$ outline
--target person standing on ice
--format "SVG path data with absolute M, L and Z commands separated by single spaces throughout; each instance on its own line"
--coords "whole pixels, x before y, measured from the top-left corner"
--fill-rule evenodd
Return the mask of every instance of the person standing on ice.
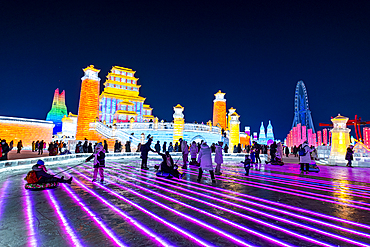
M 97 177 L 98 172 L 99 170 L 100 178 L 101 178 L 100 182 L 104 182 L 104 169 L 102 168 L 105 168 L 105 150 L 102 144 L 101 143 L 97 144 L 95 152 L 84 161 L 87 162 L 94 158 L 94 171 L 93 178 L 92 182 L 95 182 Z
M 148 155 L 149 151 L 156 152 L 155 150 L 154 150 L 150 147 L 152 142 L 152 138 L 149 138 L 147 142 L 143 146 L 142 144 L 140 149 L 141 153 L 141 158 L 142 160 L 141 169 L 148 170 L 150 169 L 147 166 Z
M 198 176 L 197 182 L 200 182 L 203 174 L 203 170 L 209 171 L 211 176 L 212 182 L 212 183 L 216 183 L 212 163 L 211 150 L 209 146 L 208 146 L 206 142 L 205 141 L 202 145 L 198 155 L 198 163 L 200 163 L 199 171 Z
M 222 173 L 220 172 L 221 166 L 222 162 L 223 164 L 223 159 L 222 148 L 223 142 L 219 141 L 218 144 L 215 145 L 215 163 L 217 164 L 216 167 L 215 174 L 217 175 L 221 175 Z
M 196 165 L 197 164 L 196 160 L 198 151 L 198 147 L 195 141 L 193 141 L 190 147 L 191 160 L 191 164 L 194 165 Z
M 302 145 L 299 151 L 300 167 L 302 174 L 305 170 L 308 174 L 309 170 L 309 165 L 311 162 L 311 157 L 310 153 L 313 151 L 308 145 L 308 141 L 305 141 Z M 306 167 L 306 171 L 305 169 Z
M 187 165 L 188 159 L 189 149 L 186 141 L 184 140 L 182 140 L 181 145 L 182 154 L 183 160 L 183 164 L 182 168 L 185 169 L 187 169 Z
M 354 153 L 353 148 L 353 147 L 351 144 L 347 149 L 345 157 L 345 161 L 346 160 L 348 161 L 346 165 L 348 167 L 352 167 L 353 153 Z

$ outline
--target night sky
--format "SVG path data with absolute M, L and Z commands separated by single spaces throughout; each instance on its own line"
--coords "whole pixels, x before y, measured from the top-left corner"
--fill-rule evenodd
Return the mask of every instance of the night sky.
M 271 119 L 277 139 L 284 139 L 292 125 L 295 87 L 298 80 L 302 80 L 306 83 L 313 120 L 317 130 L 320 122 L 330 123 L 330 117 L 335 117 L 338 113 L 353 118 L 356 113 L 365 120 L 370 120 L 368 96 L 370 92 L 370 1 L 243 1 L 72 1 L 0 1 L 0 56 L 1 94 L 0 115 L 40 119 L 45 119 L 51 107 L 54 89 L 66 90 L 66 103 L 68 111 L 77 114 L 81 80 L 83 69 L 91 64 L 100 69 L 101 91 L 107 74 L 114 65 L 132 68 L 139 79 L 140 93 L 153 108 L 153 115 L 172 122 L 173 107 L 178 103 L 185 107 L 185 122 L 205 122 L 212 119 L 213 94 L 220 90 L 226 93 L 227 108 L 234 107 L 241 116 L 241 132 L 247 126 L 251 126 L 252 131 L 258 131 L 262 120 L 266 124 Z

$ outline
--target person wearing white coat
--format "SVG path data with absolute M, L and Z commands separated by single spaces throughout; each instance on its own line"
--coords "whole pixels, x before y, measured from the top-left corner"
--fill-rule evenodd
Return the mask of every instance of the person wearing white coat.
M 223 162 L 222 146 L 223 144 L 222 142 L 218 142 L 218 144 L 216 144 L 215 153 L 215 163 L 217 164 L 215 172 L 216 175 L 221 175 L 222 173 L 220 172 L 221 166 L 221 165 Z
M 214 175 L 212 162 L 211 151 L 210 147 L 208 146 L 206 142 L 205 141 L 202 145 L 198 155 L 198 163 L 200 163 L 200 165 L 198 177 L 197 182 L 200 182 L 202 177 L 203 171 L 204 170 L 208 170 L 210 173 L 212 179 L 212 183 L 216 183 L 215 177 Z
M 302 145 L 301 149 L 305 150 L 304 151 L 304 155 L 301 155 L 299 156 L 300 160 L 300 166 L 301 172 L 305 171 L 304 166 L 306 167 L 306 172 L 309 172 L 309 165 L 311 162 L 311 156 L 310 154 L 313 150 L 308 146 L 308 142 L 306 140 Z M 299 153 L 301 153 L 300 150 Z

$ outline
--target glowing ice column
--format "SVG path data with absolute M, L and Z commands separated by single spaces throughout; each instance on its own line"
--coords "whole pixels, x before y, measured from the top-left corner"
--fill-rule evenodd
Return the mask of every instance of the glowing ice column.
M 301 125 L 299 122 L 299 125 L 298 123 L 296 127 L 297 131 L 297 139 L 298 143 L 296 144 L 300 145 L 302 142 L 301 129 Z
M 350 143 L 349 134 L 351 130 L 345 126 L 348 120 L 348 118 L 340 115 L 339 113 L 338 116 L 330 120 L 333 122 L 333 128 L 330 132 L 332 133 L 331 146 L 331 152 L 329 158 L 329 164 L 341 163 L 345 163 L 345 158 L 346 150 Z
M 327 133 L 327 129 L 323 129 L 323 143 L 324 145 L 328 145 Z
M 306 130 L 306 126 L 302 126 L 302 143 L 307 140 L 307 136 L 306 135 L 307 131 Z
M 230 122 L 229 120 L 230 128 L 230 150 L 233 150 L 233 148 L 236 144 L 236 147 L 240 142 L 240 129 L 239 124 L 240 126 L 239 115 L 235 112 L 230 115 Z
M 224 97 L 225 93 L 223 93 L 219 90 L 215 95 L 214 93 L 215 97 L 213 107 L 213 124 L 215 127 L 218 123 L 225 131 L 227 127 L 226 124 L 226 100 Z
M 82 80 L 80 96 L 77 126 L 76 140 L 84 140 L 84 138 L 90 139 L 89 132 L 89 124 L 96 121 L 99 116 L 99 103 L 100 83 L 100 79 L 97 74 L 101 71 L 97 69 L 92 65 L 91 65 L 83 70 L 85 74 L 81 79 Z
M 322 138 L 321 131 L 317 131 L 317 146 L 321 146 L 322 144 Z
M 231 114 L 232 114 L 237 110 L 232 107 L 227 111 L 229 111 L 228 114 L 227 124 L 227 128 L 230 129 L 230 124 L 229 123 L 231 118 Z
M 173 140 L 173 144 L 180 141 L 178 140 L 181 138 L 183 138 L 184 120 L 184 115 L 183 113 L 184 107 L 178 104 L 178 105 L 173 108 L 175 112 L 173 115 L 174 121 Z
M 312 129 L 308 129 L 307 133 L 308 135 L 308 140 L 309 146 L 313 145 L 312 136 L 313 136 Z

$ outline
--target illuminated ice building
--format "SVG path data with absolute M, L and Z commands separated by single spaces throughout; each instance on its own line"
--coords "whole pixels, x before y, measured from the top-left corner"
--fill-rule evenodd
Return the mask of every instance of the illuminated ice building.
M 148 105 L 144 104 L 145 98 L 140 96 L 139 95 L 139 90 L 141 86 L 137 84 L 138 78 L 134 77 L 135 72 L 131 69 L 117 66 L 113 66 L 110 72 L 107 76 L 107 79 L 104 84 L 105 88 L 99 98 L 99 120 L 108 124 L 130 122 L 131 118 L 135 122 L 147 122 L 154 119 L 152 115 L 152 108 Z
M 184 108 L 179 104 L 174 107 L 173 122 L 165 122 L 160 120 L 152 115 L 152 109 L 149 105 L 144 104 L 145 98 L 139 95 L 139 90 L 141 86 L 137 84 L 138 78 L 134 77 L 135 73 L 132 69 L 117 66 L 113 66 L 106 79 L 103 92 L 98 97 L 100 79 L 98 76 L 99 70 L 94 68 L 92 65 L 82 70 L 86 73 L 82 78 L 79 111 L 78 116 L 76 140 L 84 140 L 84 138 L 94 141 L 101 141 L 106 139 L 112 148 L 115 139 L 124 143 L 131 140 L 132 147 L 145 142 L 148 136 L 161 143 L 167 142 L 167 146 L 171 141 L 174 145 L 180 138 L 186 140 L 189 144 L 193 141 L 199 142 L 203 140 L 210 144 L 215 143 L 221 140 L 229 140 L 222 136 L 221 127 L 226 129 L 227 118 L 226 113 L 226 101 L 224 97 L 225 94 L 220 91 L 215 95 L 213 115 L 214 123 L 210 121 L 206 124 L 201 124 L 185 123 Z M 239 134 L 239 125 L 238 116 L 236 113 L 229 117 L 232 128 L 227 131 L 228 136 L 232 136 L 233 143 L 237 143 L 240 141 Z M 71 122 L 66 118 L 65 120 Z
M 267 127 L 267 133 L 265 132 L 265 128 L 262 121 L 261 124 L 260 131 L 258 141 L 257 141 L 259 144 L 268 145 L 272 144 L 275 140 L 274 137 L 273 128 L 270 120 L 269 119 L 269 123 Z
M 57 133 L 62 131 L 62 118 L 66 115 L 68 114 L 67 109 L 65 103 L 65 93 L 64 89 L 59 95 L 59 89 L 57 88 L 54 93 L 53 101 L 52 103 L 52 107 L 48 114 L 47 113 L 46 121 L 51 121 L 54 123 L 53 134 L 56 135 Z

